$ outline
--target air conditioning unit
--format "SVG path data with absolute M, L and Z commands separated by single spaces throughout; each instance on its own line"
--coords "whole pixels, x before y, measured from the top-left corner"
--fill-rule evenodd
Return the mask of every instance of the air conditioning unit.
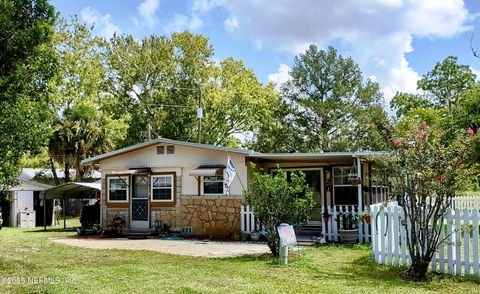
M 193 227 L 181 227 L 181 233 L 183 234 L 187 234 L 191 235 L 193 231 L 192 228 Z

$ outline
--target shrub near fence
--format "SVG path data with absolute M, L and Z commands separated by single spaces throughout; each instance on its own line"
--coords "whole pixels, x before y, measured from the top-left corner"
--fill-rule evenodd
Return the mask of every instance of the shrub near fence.
M 443 228 L 441 238 L 446 240 L 435 254 L 430 265 L 432 271 L 457 275 L 471 275 L 480 276 L 479 245 L 480 241 L 479 234 L 480 217 L 478 209 L 457 209 L 450 209 L 445 215 Z M 405 225 L 410 226 L 410 222 L 405 219 L 402 208 L 395 205 L 390 205 L 382 209 L 379 205 L 372 205 L 370 208 L 372 223 L 372 249 L 374 258 L 377 263 L 399 266 L 407 266 L 411 264 L 411 260 L 409 255 L 407 246 Z

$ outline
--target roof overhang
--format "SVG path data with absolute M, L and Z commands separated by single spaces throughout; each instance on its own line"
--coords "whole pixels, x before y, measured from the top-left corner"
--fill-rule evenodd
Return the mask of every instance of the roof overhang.
M 195 169 L 191 170 L 192 171 L 188 174 L 191 176 L 196 176 L 194 177 L 203 176 L 219 176 L 223 175 L 223 171 L 225 168 L 225 166 L 200 166 Z
M 101 187 L 101 183 L 96 183 L 74 182 L 68 182 L 70 183 L 65 183 L 51 188 L 43 191 L 41 193 L 43 199 L 60 199 L 64 198 L 68 199 L 72 198 L 76 199 L 89 198 L 94 196 L 98 193 L 100 193 Z
M 109 172 L 109 174 L 114 175 L 137 175 L 146 174 L 150 174 L 152 173 L 151 168 L 132 168 L 134 169 L 124 170 L 120 170 Z
M 352 160 L 354 158 L 365 158 L 379 156 L 383 156 L 388 154 L 387 152 L 375 151 L 366 151 L 362 152 L 334 152 L 312 153 L 274 153 L 258 154 L 254 154 L 247 156 L 250 158 L 269 161 L 322 161 L 326 162 L 333 161 Z

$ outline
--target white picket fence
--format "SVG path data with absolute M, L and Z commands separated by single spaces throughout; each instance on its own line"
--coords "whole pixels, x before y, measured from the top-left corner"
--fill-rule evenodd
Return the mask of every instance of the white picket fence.
M 457 197 L 453 198 L 452 204 L 452 208 L 455 209 L 464 209 L 462 208 L 475 209 L 480 210 L 480 196 L 455 196 Z
M 353 205 L 338 205 L 334 207 L 327 207 L 329 216 L 328 222 L 324 222 L 323 217 L 321 222 L 322 228 L 322 235 L 327 239 L 325 240 L 335 242 L 339 241 L 339 235 L 338 230 L 342 227 L 340 214 L 350 212 L 354 215 L 358 215 L 367 209 L 367 207 L 359 211 L 357 206 Z M 257 218 L 255 217 L 253 212 L 248 205 L 242 205 L 240 210 L 241 214 L 240 216 L 241 232 L 250 233 L 253 231 L 262 231 L 261 225 Z M 370 229 L 370 225 L 363 222 L 358 222 L 359 232 L 359 243 L 369 243 L 371 238 Z M 323 215 L 325 210 L 324 206 L 321 207 L 321 214 Z
M 480 276 L 479 271 L 480 264 L 479 255 L 479 233 L 480 217 L 479 210 L 466 208 L 462 209 L 457 208 L 449 210 L 444 219 L 444 229 L 439 237 L 446 240 L 435 254 L 430 265 L 432 271 L 457 275 L 472 275 Z M 370 207 L 372 236 L 372 249 L 374 258 L 377 263 L 398 266 L 408 266 L 412 263 L 408 252 L 405 225 L 410 226 L 409 220 L 405 220 L 402 208 L 394 204 L 383 208 L 379 205 L 373 205 Z

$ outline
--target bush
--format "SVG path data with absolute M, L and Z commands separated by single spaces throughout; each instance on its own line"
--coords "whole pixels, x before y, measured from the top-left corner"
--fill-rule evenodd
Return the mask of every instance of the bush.
M 245 199 L 268 233 L 267 242 L 271 251 L 274 256 L 278 256 L 278 234 L 276 227 L 281 223 L 295 224 L 298 226 L 304 225 L 309 220 L 314 204 L 313 194 L 307 186 L 304 173 L 300 172 L 294 172 L 290 173 L 290 181 L 287 177 L 287 173 L 280 169 L 274 176 L 267 174 L 254 173 L 250 182 L 249 190 L 244 192 Z

